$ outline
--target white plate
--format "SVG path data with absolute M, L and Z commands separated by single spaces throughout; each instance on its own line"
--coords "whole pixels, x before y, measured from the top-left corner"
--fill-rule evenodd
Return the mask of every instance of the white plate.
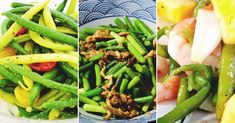
M 0 115 L 0 123 L 77 123 L 77 119 L 76 118 L 72 119 L 60 120 L 55 120 L 51 121 L 47 120 L 35 120 L 23 118 L 13 116 L 12 113 L 14 114 L 18 114 L 18 110 L 17 110 L 16 106 L 10 104 L 0 99 L 0 108 L 1 106 Z M 24 3 L 37 2 L 41 2 L 44 0 L 5 0 L 1 0 L 0 7 L 0 13 L 4 12 L 10 9 L 11 9 L 10 4 L 13 2 L 20 2 Z M 49 7 L 53 9 L 55 8 L 57 4 L 61 3 L 64 0 L 51 0 L 49 6 Z M 0 24 L 4 21 L 5 17 L 4 16 L 0 16 Z

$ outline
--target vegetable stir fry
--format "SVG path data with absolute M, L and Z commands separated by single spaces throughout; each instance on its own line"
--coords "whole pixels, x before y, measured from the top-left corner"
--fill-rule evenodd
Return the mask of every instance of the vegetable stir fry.
M 77 15 L 75 10 L 76 0 L 71 0 L 70 3 L 65 0 L 60 4 L 58 6 L 56 10 L 49 9 L 47 5 L 51 0 L 45 0 L 41 3 L 37 3 L 36 5 L 15 2 L 11 4 L 12 9 L 3 13 L 3 15 L 7 17 L 1 26 L 2 37 L 0 37 L 0 94 L 1 98 L 10 103 L 17 106 L 19 111 L 19 116 L 34 119 L 48 119 L 50 120 L 72 118 L 77 116 L 78 91 L 77 86 L 78 57 L 77 46 L 78 42 L 77 35 L 78 26 L 77 25 Z M 64 10 L 66 4 L 69 5 L 68 9 Z M 66 14 L 61 11 L 67 11 Z
M 88 112 L 91 113 L 102 116 L 107 120 L 111 118 L 132 118 L 138 116 L 154 109 L 155 109 L 156 98 L 155 86 L 156 88 L 156 72 L 155 74 L 156 60 L 155 51 L 156 43 L 155 39 L 156 35 L 154 33 L 143 21 L 136 19 L 132 22 L 130 20 L 127 16 L 123 16 L 123 20 L 119 18 L 115 18 L 114 21 L 115 25 L 103 25 L 93 28 L 83 28 L 79 34 L 80 41 L 79 44 L 79 96 L 79 107 Z
M 197 109 L 201 109 L 207 111 L 215 113 L 217 119 L 222 121 L 220 123 L 231 123 L 235 122 L 234 114 L 235 116 L 234 107 L 234 75 L 235 73 L 234 68 L 235 64 L 234 59 L 235 52 L 234 41 L 235 41 L 234 34 L 234 20 L 235 16 L 233 11 L 235 10 L 233 6 L 235 2 L 234 0 L 228 0 L 224 1 L 216 0 L 201 0 L 197 1 L 191 0 L 171 1 L 158 0 L 159 5 L 158 8 L 159 14 L 164 20 L 172 23 L 169 25 L 159 27 L 157 40 L 158 46 L 157 45 L 158 62 L 158 87 L 157 91 L 158 95 L 158 104 L 164 101 L 172 99 L 176 99 L 176 105 L 174 109 L 158 119 L 158 123 L 173 123 L 180 120 L 182 123 L 189 114 Z

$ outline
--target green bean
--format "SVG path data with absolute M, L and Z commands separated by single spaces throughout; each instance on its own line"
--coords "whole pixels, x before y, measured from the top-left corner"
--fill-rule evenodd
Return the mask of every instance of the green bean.
M 171 29 L 167 26 L 166 26 L 162 28 L 157 32 L 157 39 L 160 39 L 163 35 L 167 34 L 165 33 Z
M 29 118 L 36 119 L 48 119 L 48 114 L 49 116 L 50 109 L 48 109 L 46 110 L 41 112 L 35 115 L 33 115 Z
M 114 21 L 114 22 L 117 26 L 121 28 L 125 28 L 125 25 L 123 21 L 119 18 L 115 18 Z
M 53 97 L 55 97 L 58 93 L 60 91 L 56 90 L 53 89 L 47 93 L 40 98 L 35 102 L 34 106 L 37 106 L 35 107 L 39 106 Z
M 105 114 L 108 112 L 101 106 L 97 106 L 88 104 L 84 104 L 83 106 L 83 110 L 88 112 L 92 112 Z
M 8 69 L 6 68 L 2 65 L 0 65 L 0 75 L 1 75 L 5 78 L 15 83 L 15 84 L 19 84 L 19 82 L 22 83 L 24 83 L 21 77 L 20 76 L 16 76 L 16 74 L 15 74 Z
M 28 11 L 32 6 L 22 6 L 20 7 L 14 8 L 8 11 L 8 12 L 17 13 L 24 13 Z
M 124 92 L 128 84 L 128 79 L 123 79 L 120 86 L 119 92 L 122 93 Z
M 195 72 L 192 72 L 192 73 L 188 75 L 188 91 L 192 91 L 193 89 L 197 90 L 195 80 Z
M 0 79 L 0 88 L 2 88 L 6 87 L 6 85 L 10 82 L 6 79 Z
M 141 55 L 147 54 L 146 53 L 146 51 L 138 44 L 140 43 L 136 43 L 138 42 L 130 35 L 129 36 L 128 34 L 127 39 L 132 45 L 136 50 L 137 48 Z
M 101 88 L 96 88 L 82 93 L 81 94 L 81 95 L 89 98 L 89 97 L 93 97 L 98 95 L 102 93 L 103 91 L 103 89 Z
M 83 32 L 79 32 L 79 40 L 81 41 L 85 41 L 85 39 L 89 36 L 87 34 Z
M 134 29 L 131 22 L 127 16 L 125 16 L 123 17 L 126 24 L 130 30 L 134 30 Z
M 79 95 L 79 102 L 81 102 L 85 104 L 98 105 L 96 106 L 100 105 L 96 102 L 86 97 Z
M 6 65 L 8 65 L 10 69 L 11 69 L 20 74 L 28 77 L 34 81 L 40 84 L 41 84 L 46 87 L 49 88 L 57 89 L 63 91 L 75 94 L 76 96 L 77 94 L 77 88 L 74 86 L 63 84 L 61 84 L 57 82 L 47 79 L 43 77 L 37 73 L 33 72 L 22 67 L 12 63 L 6 63 Z
M 86 70 L 92 67 L 93 66 L 93 62 L 90 62 L 86 64 L 80 67 L 79 68 L 80 73 L 81 72 Z
M 92 100 L 96 101 L 100 101 L 102 99 L 101 96 L 97 95 L 97 96 L 92 97 Z
M 47 102 L 43 103 L 42 107 L 46 109 L 50 109 L 55 108 L 59 109 L 62 108 L 73 107 L 77 105 L 77 98 L 73 98 L 65 101 L 59 101 Z
M 110 69 L 113 65 L 118 63 L 118 61 L 117 60 L 113 60 L 113 61 L 109 63 L 106 67 L 108 69 Z
M 95 64 L 95 68 L 96 82 L 96 86 L 99 87 L 100 87 L 102 83 L 101 82 L 102 80 L 101 76 L 101 72 L 100 68 L 98 64 Z
M 188 87 L 187 79 L 185 78 L 181 78 L 180 82 L 180 86 L 178 91 L 177 102 L 176 100 L 177 105 L 181 103 L 187 99 L 189 98 L 189 94 Z
M 195 9 L 194 10 L 194 16 L 196 17 L 198 13 L 198 10 L 201 9 L 206 6 L 210 4 L 211 2 L 211 0 L 199 0 Z
M 59 41 L 63 43 L 65 43 L 75 46 L 73 47 L 77 47 L 77 39 L 73 37 L 56 31 L 45 26 L 37 24 L 26 19 L 20 17 L 9 12 L 4 12 L 6 13 L 2 13 L 6 16 L 17 23 L 28 29 L 38 33 L 42 35 L 50 38 L 54 40 Z
M 7 18 L 7 19 L 4 20 L 1 25 L 1 30 L 2 36 L 6 31 L 7 33 L 7 31 L 9 27 L 13 22 L 13 21 Z
M 28 55 L 30 53 L 24 49 L 20 44 L 13 40 L 12 40 L 10 44 L 11 46 L 24 55 Z
M 133 28 L 135 29 L 135 31 L 142 34 L 142 32 L 137 25 L 137 24 L 134 20 L 133 24 Z
M 11 5 L 11 7 L 15 8 L 19 7 L 28 6 L 32 6 L 32 5 L 18 2 L 12 2 Z
M 134 98 L 138 97 L 140 90 L 140 88 L 139 87 L 135 87 L 134 89 L 133 87 L 133 98 Z
M 147 102 L 144 106 L 143 104 L 142 111 L 147 112 L 149 108 L 152 103 L 152 101 Z
M 30 38 L 29 34 L 24 34 L 13 38 L 13 40 L 19 43 L 31 40 L 31 36 Z
M 155 68 L 156 68 L 153 63 L 153 58 L 152 57 L 148 57 L 147 60 L 149 67 L 152 78 L 152 82 L 155 88 L 156 86 L 156 75 L 155 70 L 156 72 Z
M 117 87 L 120 85 L 122 78 L 123 80 L 124 74 L 123 73 L 119 75 L 116 80 L 115 85 Z
M 86 79 L 85 75 L 83 78 L 82 76 L 83 87 L 86 91 L 90 90 L 91 86 L 90 88 L 90 83 L 88 79 L 87 77 Z
M 163 45 L 157 45 L 157 54 L 160 56 L 165 58 L 169 58 L 169 55 L 167 50 L 167 46 Z
M 158 120 L 158 123 L 173 123 L 179 120 L 180 119 L 185 117 L 199 106 L 201 105 L 208 96 L 210 91 L 211 86 L 209 81 L 207 81 L 207 85 L 201 89 L 194 95 L 186 100 L 179 104 L 170 112 L 162 117 L 161 116 Z
M 62 12 L 64 9 L 66 5 L 67 1 L 68 0 L 63 0 L 63 2 L 58 5 L 56 9 L 58 11 Z
M 122 46 L 113 46 L 104 48 L 106 50 L 113 50 L 124 51 L 126 49 Z
M 99 42 L 96 42 L 96 47 L 98 48 L 105 47 L 109 47 L 115 45 L 117 45 L 117 41 L 115 39 L 111 39 L 113 40 Z
M 110 37 L 111 35 L 114 39 L 115 37 L 115 39 L 118 43 L 119 44 L 123 44 L 124 43 L 126 39 L 113 31 L 110 32 Z
M 170 73 L 172 71 L 180 66 L 175 60 L 170 57 L 169 62 L 170 60 L 169 64 L 170 66 Z
M 128 74 L 126 75 L 128 75 L 132 78 L 134 78 L 136 75 L 132 69 L 128 67 L 128 69 L 127 67 L 125 72 Z
M 130 34 L 137 43 L 141 46 L 145 53 L 146 51 L 147 53 L 147 50 L 143 43 L 142 43 L 135 33 L 131 31 L 129 31 Z
M 126 62 L 120 62 L 114 66 L 107 71 L 106 75 L 110 75 L 115 73 L 124 66 L 125 66 Z
M 117 28 L 109 26 L 99 26 L 98 29 L 103 30 L 107 30 L 115 32 L 126 32 L 126 30 L 124 29 Z
M 145 103 L 150 101 L 153 100 L 153 96 L 151 95 L 152 96 L 148 96 L 136 98 L 134 100 L 138 103 Z
M 145 58 L 141 55 L 139 51 L 136 49 L 135 48 L 132 44 L 128 43 L 127 45 L 128 49 L 134 56 L 137 60 L 138 61 L 141 63 L 145 63 L 146 62 Z
M 87 34 L 92 35 L 99 29 L 96 28 L 84 28 L 83 27 L 82 32 Z
M 135 64 L 134 65 L 134 66 L 136 70 L 137 71 L 141 73 L 144 73 L 145 71 L 144 67 L 137 63 Z
M 106 106 L 106 102 L 102 101 L 99 101 L 100 106 L 105 107 Z
M 140 77 L 139 76 L 135 76 L 129 83 L 127 88 L 128 90 L 135 86 L 135 85 L 139 83 L 137 82 L 140 82 Z
M 100 54 L 95 55 L 90 58 L 89 60 L 90 62 L 94 61 L 99 60 L 104 56 L 104 53 L 100 53 Z
M 138 27 L 145 35 L 145 37 L 146 35 L 148 39 L 152 39 L 153 37 L 151 36 L 155 34 L 153 32 L 145 23 L 138 19 L 133 20 L 135 21 Z
M 59 62 L 59 67 L 70 76 L 75 80 L 79 80 L 78 79 L 77 71 L 69 65 L 68 64 L 63 62 Z
M 113 77 L 116 78 L 121 74 L 125 72 L 127 69 L 127 67 L 125 66 L 123 67 L 113 74 Z

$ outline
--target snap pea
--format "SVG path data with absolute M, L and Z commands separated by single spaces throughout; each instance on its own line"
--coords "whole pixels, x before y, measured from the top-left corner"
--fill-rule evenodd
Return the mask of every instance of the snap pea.
M 69 44 L 75 47 L 77 47 L 77 39 L 71 36 L 61 33 L 58 32 L 54 30 L 49 28 L 42 25 L 37 24 L 26 19 L 20 17 L 9 12 L 6 12 L 3 14 L 12 20 L 28 29 L 36 32 L 42 35 L 58 41 L 60 41 L 60 42 Z
M 60 62 L 58 63 L 60 68 L 75 80 L 79 79 L 78 78 L 77 71 L 68 64 L 63 62 Z
M 66 5 L 67 1 L 68 0 L 64 0 L 57 6 L 56 10 L 62 12 L 64 9 Z
M 138 61 L 141 63 L 145 63 L 146 62 L 145 58 L 141 55 L 139 51 L 136 49 L 135 48 L 132 44 L 128 43 L 127 45 L 128 49 L 134 56 L 137 60 Z
M 48 88 L 52 88 L 67 92 L 77 95 L 77 88 L 74 86 L 63 84 L 61 84 L 57 82 L 47 79 L 43 77 L 37 73 L 30 71 L 22 67 L 12 63 L 6 63 L 9 67 L 11 69 L 20 74 L 28 77 L 34 81 Z
M 95 64 L 95 68 L 96 82 L 96 86 L 99 87 L 100 87 L 102 83 L 101 82 L 102 80 L 101 76 L 101 72 L 100 68 L 98 64 Z
M 79 95 L 79 102 L 81 102 L 85 104 L 98 105 L 96 106 L 100 105 L 96 102 L 86 97 Z
M 218 88 L 218 93 L 216 107 L 216 115 L 218 119 L 221 119 L 225 106 L 226 103 L 231 96 L 232 96 L 234 88 L 233 89 L 235 77 L 234 76 L 235 71 L 234 70 L 235 64 L 234 54 L 235 52 L 234 45 L 224 45 L 221 56 L 220 61 L 219 75 Z
M 103 89 L 101 88 L 96 88 L 82 93 L 81 94 L 81 95 L 89 98 L 90 97 L 96 96 L 102 93 L 103 91 Z
M 47 109 L 58 108 L 56 109 L 62 108 L 73 107 L 77 105 L 77 98 L 72 98 L 72 99 L 60 101 L 47 102 L 43 103 L 42 107 L 46 109 Z

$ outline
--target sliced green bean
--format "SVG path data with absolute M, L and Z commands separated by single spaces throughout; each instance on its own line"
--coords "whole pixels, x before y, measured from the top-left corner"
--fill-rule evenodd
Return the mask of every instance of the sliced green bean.
M 153 98 L 152 94 L 151 96 L 148 96 L 136 98 L 134 100 L 138 103 L 145 103 L 151 101 Z
M 139 51 L 136 49 L 135 48 L 132 44 L 128 43 L 127 45 L 128 49 L 134 56 L 137 60 L 138 61 L 141 63 L 145 63 L 146 62 L 145 58 L 141 55 Z
M 100 105 L 96 102 L 86 97 L 79 95 L 79 102 L 81 102 L 85 104 L 98 105 L 96 106 Z
M 73 107 L 77 105 L 77 98 L 73 98 L 65 101 L 61 101 L 47 102 L 43 103 L 42 107 L 47 109 L 58 108 L 56 109 L 62 108 Z
M 101 106 L 97 106 L 88 104 L 84 104 L 83 106 L 83 110 L 88 112 L 92 112 L 105 114 L 108 112 Z
M 101 82 L 102 80 L 101 76 L 101 72 L 100 68 L 98 64 L 95 64 L 95 68 L 96 82 L 96 86 L 99 87 L 100 87 L 102 83 Z
M 89 98 L 89 97 L 93 97 L 98 95 L 102 93 L 103 91 L 103 89 L 101 88 L 96 88 L 82 93 L 81 94 L 81 95 Z
M 104 55 L 104 53 L 100 53 L 102 54 L 98 54 L 93 56 L 88 60 L 92 62 L 93 61 L 100 60 Z
M 59 67 L 64 71 L 75 80 L 78 80 L 78 75 L 76 70 L 68 64 L 63 62 L 59 62 Z
M 120 86 L 119 92 L 122 93 L 124 92 L 128 84 L 128 79 L 123 79 Z
M 140 80 L 140 77 L 139 76 L 135 76 L 129 83 L 127 88 L 128 90 L 135 86 Z
M 64 9 L 66 5 L 67 1 L 68 0 L 63 0 L 62 3 L 61 3 L 57 6 L 56 10 L 62 12 Z

